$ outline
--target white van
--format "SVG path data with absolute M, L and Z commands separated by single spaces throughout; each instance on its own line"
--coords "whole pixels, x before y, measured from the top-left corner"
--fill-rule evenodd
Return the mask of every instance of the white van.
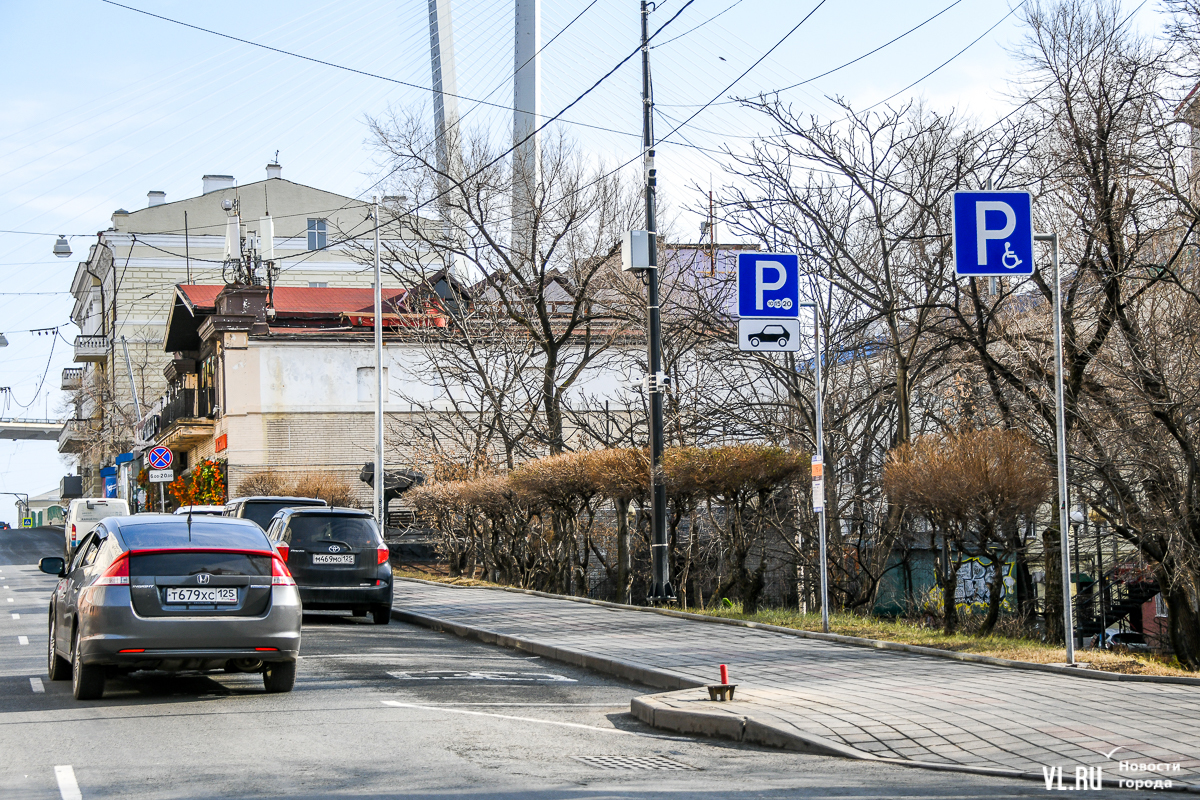
M 78 498 L 70 501 L 65 520 L 65 539 L 66 555 L 69 560 L 77 544 L 102 520 L 109 517 L 131 515 L 125 499 L 111 498 Z

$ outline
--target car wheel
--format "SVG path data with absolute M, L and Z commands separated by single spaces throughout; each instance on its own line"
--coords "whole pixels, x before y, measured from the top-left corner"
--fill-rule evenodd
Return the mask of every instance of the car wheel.
M 371 614 L 374 624 L 379 625 L 387 625 L 391 617 L 391 607 L 387 605 L 378 605 L 372 607 Z
M 758 347 L 760 344 L 760 339 L 757 337 L 751 337 L 749 340 L 753 347 Z
M 69 679 L 72 669 L 71 664 L 57 653 L 55 648 L 56 628 L 55 614 L 52 610 L 49 625 L 48 666 L 48 678 L 52 681 L 63 681 Z
M 282 662 L 268 663 L 263 673 L 264 685 L 267 693 L 281 693 L 290 692 L 294 685 L 296 674 L 296 661 Z
M 87 665 L 82 663 L 80 651 L 80 632 L 76 630 L 72 655 L 72 680 L 73 696 L 78 700 L 89 700 L 101 698 L 104 690 L 105 676 L 103 667 L 99 665 Z

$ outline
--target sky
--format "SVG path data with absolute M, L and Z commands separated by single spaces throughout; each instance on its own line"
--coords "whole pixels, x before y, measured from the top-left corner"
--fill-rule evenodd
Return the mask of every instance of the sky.
M 72 365 L 69 285 L 77 264 L 116 208 L 141 209 L 150 190 L 166 191 L 168 202 L 198 195 L 203 173 L 233 174 L 240 184 L 260 180 L 277 150 L 284 178 L 350 196 L 367 196 L 384 171 L 366 121 L 396 111 L 431 117 L 428 0 L 210 0 L 202 4 L 180 0 L 0 0 L 0 66 L 7 77 L 0 133 L 0 330 L 11 344 L 0 352 L 0 417 L 70 417 L 60 385 L 61 369 Z M 742 146 L 769 130 L 762 118 L 727 98 L 772 92 L 806 81 L 779 94 L 799 112 L 827 119 L 838 113 L 830 98 L 841 97 L 857 107 L 919 99 L 941 112 L 953 109 L 986 125 L 1012 108 L 1007 94 L 1017 70 L 1011 51 L 1022 40 L 1021 7 L 1003 0 L 662 0 L 650 17 L 651 32 L 663 25 L 651 54 L 655 101 L 659 185 L 677 230 L 698 236 L 703 187 L 724 181 L 720 160 L 707 151 Z M 633 56 L 594 89 L 587 90 L 638 47 L 639 21 L 637 0 L 541 0 L 541 114 L 549 118 L 586 93 L 557 123 L 589 155 L 638 179 L 641 128 L 640 58 Z M 511 134 L 513 0 L 452 0 L 458 82 L 463 129 L 485 131 L 502 141 Z M 0 492 L 42 493 L 75 468 L 50 442 L 0 442 Z M 1135 20 L 1148 33 L 1163 24 L 1152 1 L 1137 8 Z M 861 56 L 919 25 L 919 29 L 861 61 L 816 80 L 808 80 Z M 58 260 L 50 251 L 58 234 L 68 235 L 74 256 Z M 319 64 L 217 35 L 212 31 L 336 65 Z M 0 520 L 15 521 L 15 509 L 0 498 Z M 130 7 L 211 31 L 206 32 L 140 13 Z M 58 326 L 58 336 L 29 332 Z

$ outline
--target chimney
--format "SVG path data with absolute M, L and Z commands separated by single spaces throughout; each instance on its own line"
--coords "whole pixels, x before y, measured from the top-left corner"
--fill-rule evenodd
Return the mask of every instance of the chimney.
M 229 175 L 211 175 L 203 175 L 203 189 L 202 194 L 207 194 L 216 191 L 234 188 L 235 184 L 234 177 Z
M 165 204 L 166 192 L 154 190 L 147 193 L 149 208 Z
M 281 165 L 276 162 L 271 162 L 266 167 L 266 171 L 267 179 L 281 179 Z

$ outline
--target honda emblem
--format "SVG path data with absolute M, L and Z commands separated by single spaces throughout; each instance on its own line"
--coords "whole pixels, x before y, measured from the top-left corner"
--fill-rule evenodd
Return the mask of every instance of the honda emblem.
M 197 575 L 197 582 L 202 585 L 207 585 L 210 581 L 212 576 L 207 573 L 202 573 Z

